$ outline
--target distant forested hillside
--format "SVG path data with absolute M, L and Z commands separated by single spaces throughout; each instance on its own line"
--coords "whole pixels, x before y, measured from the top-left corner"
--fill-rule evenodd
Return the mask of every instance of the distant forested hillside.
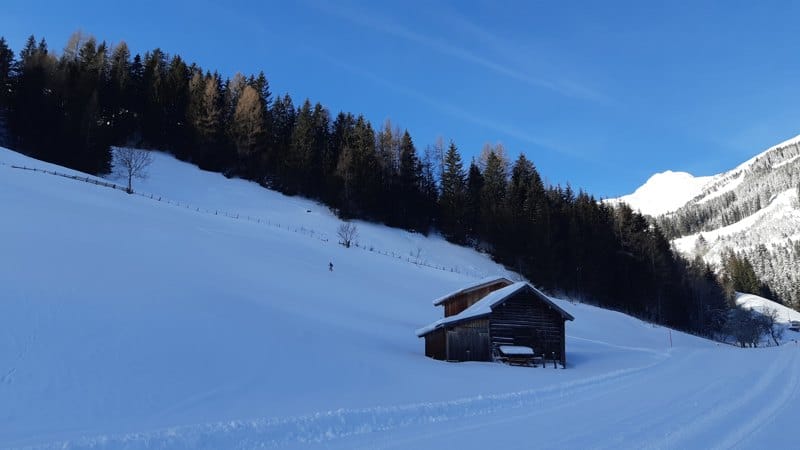
M 421 149 L 409 133 L 388 121 L 376 128 L 365 117 L 345 112 L 331 114 L 322 104 L 306 99 L 297 103 L 287 94 L 273 95 L 265 73 L 227 77 L 159 49 L 133 55 L 124 41 L 113 45 L 76 32 L 60 53 L 51 50 L 45 40 L 31 37 L 16 56 L 0 39 L 0 113 L 4 120 L 6 144 L 35 157 L 96 174 L 110 171 L 111 146 L 134 146 L 168 151 L 203 168 L 251 180 L 284 193 L 302 195 L 322 201 L 344 218 L 359 218 L 426 233 L 435 229 L 454 242 L 478 247 L 549 291 L 581 298 L 661 323 L 708 334 L 720 328 L 729 299 L 708 266 L 701 261 L 688 262 L 673 253 L 662 229 L 626 206 L 613 207 L 599 202 L 588 193 L 565 186 L 546 186 L 532 161 L 522 153 L 512 160 L 501 145 L 486 145 L 480 159 L 464 162 L 455 142 L 440 140 Z

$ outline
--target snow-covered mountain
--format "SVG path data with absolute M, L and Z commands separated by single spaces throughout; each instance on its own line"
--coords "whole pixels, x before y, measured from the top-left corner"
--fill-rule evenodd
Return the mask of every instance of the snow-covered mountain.
M 457 448 L 544 447 L 552 448 L 623 447 L 673 448 L 792 447 L 800 392 L 800 353 L 793 344 L 769 348 L 739 349 L 649 324 L 619 313 L 558 299 L 553 300 L 576 318 L 567 324 L 567 370 L 511 367 L 493 363 L 448 363 L 427 358 L 414 330 L 442 316 L 430 301 L 490 274 L 514 277 L 482 254 L 441 240 L 359 221 L 359 246 L 347 249 L 335 242 L 339 219 L 315 202 L 277 194 L 250 183 L 203 171 L 158 153 L 147 180 L 133 187 L 143 195 L 131 195 L 93 183 L 16 168 L 12 165 L 59 171 L 90 181 L 104 181 L 0 149 L 0 412 L 0 448 L 194 448 Z
M 625 203 L 644 214 L 654 216 L 665 214 L 674 211 L 702 193 L 704 187 L 716 177 L 711 176 L 705 177 L 696 177 L 686 172 L 665 171 L 651 176 L 646 183 L 637 189 L 634 193 L 615 199 L 609 199 L 609 203 Z
M 798 306 L 800 302 L 800 207 L 798 197 L 800 186 L 800 135 L 767 149 L 730 171 L 709 177 L 694 177 L 689 174 L 669 172 L 655 175 L 644 185 L 630 195 L 611 200 L 609 202 L 625 202 L 644 213 L 654 216 L 673 239 L 674 246 L 682 253 L 688 256 L 700 255 L 713 264 L 719 265 L 722 255 L 730 250 L 743 253 L 752 263 L 758 275 L 784 298 Z

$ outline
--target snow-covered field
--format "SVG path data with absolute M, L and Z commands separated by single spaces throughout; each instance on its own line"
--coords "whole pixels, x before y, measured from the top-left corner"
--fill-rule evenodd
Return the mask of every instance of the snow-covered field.
M 730 448 L 794 447 L 797 439 L 790 433 L 800 417 L 800 348 L 793 343 L 773 348 L 739 349 L 647 324 L 619 313 L 556 299 L 576 320 L 567 324 L 567 370 L 511 367 L 490 363 L 447 363 L 426 358 L 414 330 L 442 316 L 430 301 L 481 277 L 510 274 L 479 253 L 433 238 L 359 222 L 359 248 L 346 249 L 335 242 L 339 221 L 320 204 L 271 192 L 249 183 L 206 172 L 158 154 L 148 180 L 133 187 L 154 199 L 51 175 L 11 168 L 10 164 L 54 168 L 0 148 L 0 392 L 0 448 L 442 448 Z

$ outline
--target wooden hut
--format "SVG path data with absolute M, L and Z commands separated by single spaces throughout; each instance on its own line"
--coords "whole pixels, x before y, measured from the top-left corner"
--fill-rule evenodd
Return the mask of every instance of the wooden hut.
M 444 306 L 444 317 L 456 315 L 474 304 L 490 293 L 514 283 L 505 277 L 492 277 L 490 278 L 485 278 L 473 284 L 439 298 L 433 302 L 434 306 Z
M 469 294 L 450 295 L 437 300 L 436 304 L 445 306 L 445 317 L 417 331 L 417 336 L 425 338 L 425 354 L 431 358 L 450 361 L 490 361 L 501 355 L 500 346 L 530 347 L 536 356 L 559 361 L 566 368 L 565 321 L 575 319 L 537 289 L 525 282 L 513 283 L 507 280 L 509 284 L 495 289 L 473 301 Z M 448 304 L 469 305 L 454 314 L 447 314 Z M 458 300 L 459 296 L 471 299 L 465 302 Z

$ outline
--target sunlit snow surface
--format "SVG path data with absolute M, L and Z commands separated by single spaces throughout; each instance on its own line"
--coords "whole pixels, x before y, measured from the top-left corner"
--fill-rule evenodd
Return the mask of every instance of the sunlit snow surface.
M 155 157 L 150 179 L 134 186 L 144 197 L 47 174 L 11 168 L 11 164 L 54 169 L 49 165 L 0 149 L 0 394 L 0 448 L 399 448 L 664 448 L 793 447 L 800 388 L 800 349 L 793 344 L 763 349 L 739 349 L 657 327 L 618 313 L 556 299 L 576 320 L 567 324 L 567 369 L 510 367 L 492 363 L 447 363 L 424 358 L 423 343 L 413 331 L 442 316 L 430 301 L 486 276 L 518 277 L 497 266 L 485 255 L 452 245 L 441 239 L 359 222 L 359 247 L 346 249 L 335 242 L 339 221 L 321 204 L 295 197 L 286 197 L 240 180 L 229 180 L 162 155 Z
M 612 203 L 624 202 L 636 210 L 646 215 L 656 216 L 677 210 L 695 197 L 701 194 L 703 187 L 713 180 L 714 176 L 702 177 L 696 177 L 686 172 L 665 171 L 654 175 L 633 193 L 616 199 L 608 200 Z
M 762 313 L 767 313 L 771 310 L 775 311 L 777 321 L 787 324 L 792 321 L 800 321 L 800 313 L 792 309 L 772 301 L 756 295 L 743 293 L 736 293 L 736 303 L 741 306 Z
M 653 175 L 641 186 L 632 193 L 621 197 L 605 200 L 612 204 L 624 202 L 633 209 L 647 215 L 656 216 L 673 212 L 693 201 L 700 204 L 721 196 L 736 189 L 742 182 L 747 174 L 758 161 L 774 150 L 800 143 L 799 135 L 771 147 L 763 151 L 729 171 L 715 175 L 707 176 L 695 176 L 686 172 L 677 172 L 669 170 Z M 797 157 L 793 157 L 772 165 L 773 170 L 796 161 Z

